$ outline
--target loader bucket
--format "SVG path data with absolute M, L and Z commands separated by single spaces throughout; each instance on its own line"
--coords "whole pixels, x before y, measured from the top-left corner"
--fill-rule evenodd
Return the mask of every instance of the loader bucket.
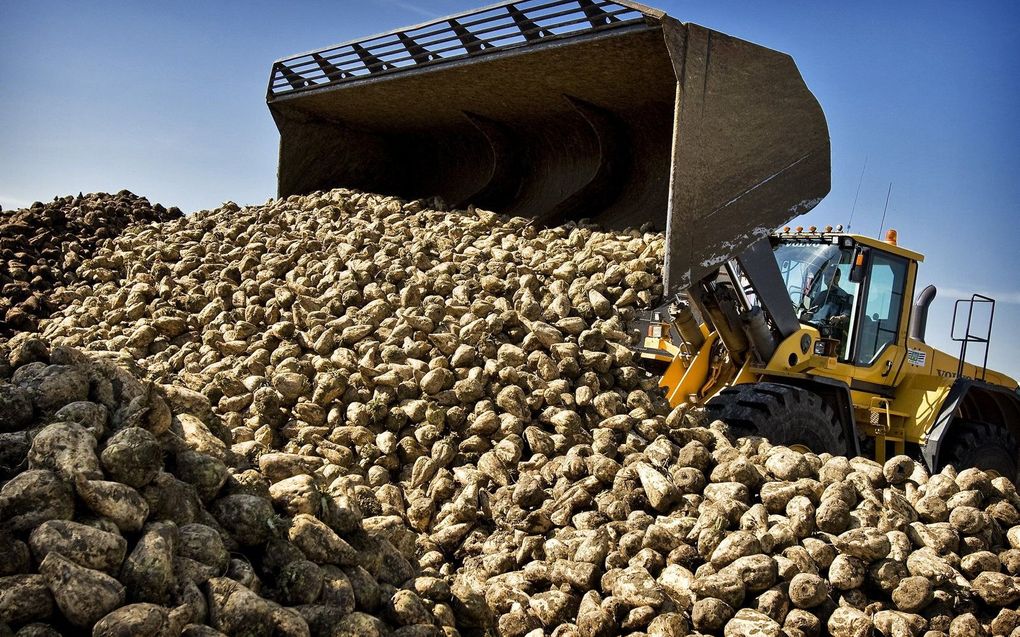
M 275 62 L 266 99 L 281 134 L 278 187 L 280 197 L 342 186 L 411 198 L 438 196 L 455 206 L 473 205 L 503 213 L 532 217 L 544 225 L 586 217 L 611 230 L 648 224 L 668 235 L 664 275 L 668 295 L 681 291 L 757 240 L 815 205 L 829 190 L 829 141 L 824 115 L 789 56 L 692 24 L 682 23 L 657 10 L 624 0 L 523 0 L 495 5 Z

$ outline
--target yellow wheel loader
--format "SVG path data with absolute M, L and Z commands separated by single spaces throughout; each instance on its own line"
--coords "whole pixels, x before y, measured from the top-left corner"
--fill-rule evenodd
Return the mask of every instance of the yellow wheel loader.
M 894 230 L 882 241 L 829 228 L 775 232 L 759 249 L 774 259 L 763 268 L 743 254 L 687 292 L 690 304 L 674 304 L 669 322 L 647 321 L 642 356 L 667 362 L 661 382 L 672 404 L 704 404 L 709 417 L 724 420 L 741 435 L 762 435 L 777 443 L 840 454 L 867 455 L 884 462 L 888 454 L 907 454 L 921 458 L 934 471 L 949 463 L 959 468 L 977 466 L 1020 483 L 1020 400 L 1016 381 L 985 366 L 995 300 L 978 295 L 957 303 L 953 329 L 962 345 L 959 359 L 925 344 L 927 314 L 936 289 L 929 285 L 912 301 L 921 254 L 897 246 Z M 984 359 L 980 365 L 965 363 L 968 344 L 982 344 Z M 699 309 L 707 320 L 698 325 L 690 306 Z
M 989 330 L 972 325 L 976 310 L 993 301 L 976 296 L 960 308 L 963 354 L 957 359 L 924 344 L 924 325 L 934 289 L 927 289 L 912 303 L 920 255 L 889 242 L 829 229 L 773 231 L 816 206 L 830 188 L 829 138 L 824 115 L 789 56 L 670 16 L 629 0 L 520 0 L 498 4 L 279 60 L 273 64 L 266 100 L 281 135 L 278 181 L 280 197 L 343 186 L 413 198 L 439 196 L 457 207 L 472 205 L 549 224 L 585 217 L 609 229 L 644 226 L 665 232 L 664 297 L 672 301 L 638 321 L 641 355 L 664 366 L 661 383 L 673 404 L 703 405 L 738 431 L 821 452 L 874 455 L 905 453 L 920 457 L 933 471 L 945 464 L 982 467 L 1019 480 L 1020 397 L 1014 380 L 965 361 L 967 344 L 988 345 Z

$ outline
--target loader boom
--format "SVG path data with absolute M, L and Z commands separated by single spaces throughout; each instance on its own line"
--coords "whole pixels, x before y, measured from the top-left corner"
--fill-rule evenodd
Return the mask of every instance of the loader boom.
M 829 141 L 824 115 L 789 56 L 693 24 L 683 23 L 655 9 L 624 0 L 525 0 L 506 2 L 277 61 L 273 66 L 267 100 L 281 135 L 278 190 L 281 196 L 343 186 L 409 197 L 440 196 L 457 207 L 470 204 L 503 213 L 533 217 L 542 225 L 587 217 L 610 229 L 649 224 L 668 235 L 663 275 L 667 297 L 683 291 L 794 217 L 811 209 L 829 190 Z

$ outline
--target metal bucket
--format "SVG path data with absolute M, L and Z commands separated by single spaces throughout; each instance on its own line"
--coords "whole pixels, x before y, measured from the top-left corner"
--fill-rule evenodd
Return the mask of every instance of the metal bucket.
M 668 295 L 682 290 L 778 226 L 813 207 L 829 190 L 829 139 L 824 116 L 789 56 L 692 24 L 684 24 L 654 9 L 623 0 L 527 0 L 508 2 L 274 62 L 267 100 L 281 135 L 278 190 L 281 197 L 341 186 L 411 198 L 437 196 L 458 207 L 470 204 L 503 213 L 533 217 L 543 225 L 586 217 L 611 230 L 648 223 L 669 235 L 664 275 Z

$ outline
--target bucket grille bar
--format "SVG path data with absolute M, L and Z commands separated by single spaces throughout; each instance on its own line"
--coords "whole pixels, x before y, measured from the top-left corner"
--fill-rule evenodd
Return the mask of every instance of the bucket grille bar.
M 340 84 L 413 67 L 434 65 L 544 41 L 639 24 L 645 21 L 644 14 L 629 6 L 608 0 L 517 0 L 440 19 L 407 29 L 401 29 L 381 35 L 279 60 L 273 65 L 268 91 L 268 99 L 321 87 Z

